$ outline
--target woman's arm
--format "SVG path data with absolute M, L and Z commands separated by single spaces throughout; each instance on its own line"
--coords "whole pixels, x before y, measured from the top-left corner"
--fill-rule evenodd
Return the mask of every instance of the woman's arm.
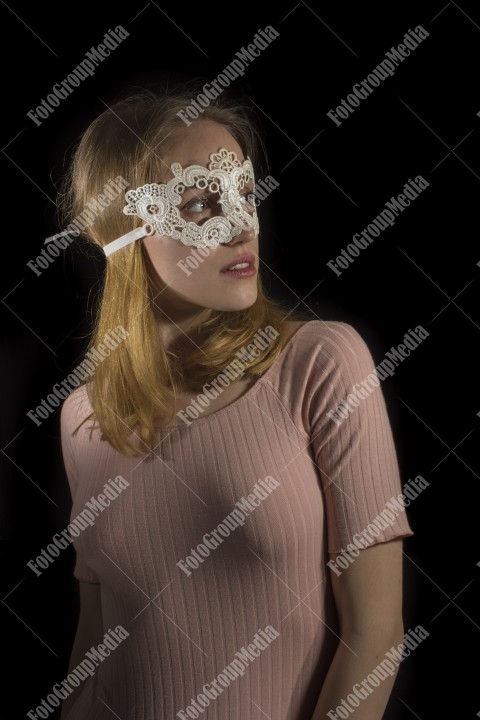
M 340 623 L 340 636 L 343 641 L 339 645 L 322 688 L 312 720 L 321 720 L 345 717 L 344 712 L 356 703 L 356 699 L 339 715 L 335 709 L 351 694 L 354 685 L 361 684 L 383 659 L 392 646 L 397 647 L 403 640 L 402 599 L 402 540 L 398 539 L 370 547 L 361 551 L 353 563 L 338 575 L 332 570 L 332 585 Z M 365 699 L 361 699 L 354 711 L 354 720 L 381 720 L 395 679 L 395 675 L 386 677 Z M 362 694 L 367 695 L 366 689 L 362 686 Z
M 80 595 L 80 607 L 79 620 L 71 654 L 68 673 L 84 659 L 85 654 L 92 646 L 100 643 L 104 635 L 103 630 L 101 603 L 101 584 L 79 581 Z M 61 720 L 65 720 L 71 708 L 82 691 L 83 684 L 80 684 L 74 691 L 62 704 Z

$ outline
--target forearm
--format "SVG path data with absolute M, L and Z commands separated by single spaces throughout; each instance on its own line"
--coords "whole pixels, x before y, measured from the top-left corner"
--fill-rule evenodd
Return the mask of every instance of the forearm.
M 385 655 L 393 645 L 397 646 L 401 641 L 396 634 L 383 639 L 376 639 L 351 634 L 345 636 L 339 645 L 320 693 L 319 699 L 311 720 L 334 720 L 345 716 L 345 712 L 354 713 L 354 720 L 381 720 L 395 680 L 397 666 L 392 661 L 388 665 L 391 676 L 384 670 L 373 676 L 373 682 L 368 681 L 368 677 L 376 667 L 386 659 Z M 341 713 L 337 715 L 336 710 L 339 706 L 343 707 Z

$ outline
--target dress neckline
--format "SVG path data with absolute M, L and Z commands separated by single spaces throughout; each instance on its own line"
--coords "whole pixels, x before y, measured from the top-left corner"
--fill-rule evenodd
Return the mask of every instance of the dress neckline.
M 262 387 L 264 383 L 276 369 L 279 363 L 283 358 L 287 350 L 292 346 L 294 341 L 304 328 L 312 322 L 317 322 L 314 319 L 306 321 L 295 330 L 288 340 L 277 359 L 244 393 L 230 403 L 215 411 L 191 420 L 191 425 L 185 423 L 168 425 L 154 425 L 155 430 L 168 430 L 187 429 L 213 420 L 226 413 L 230 412 L 240 404 L 244 403 L 248 400 Z

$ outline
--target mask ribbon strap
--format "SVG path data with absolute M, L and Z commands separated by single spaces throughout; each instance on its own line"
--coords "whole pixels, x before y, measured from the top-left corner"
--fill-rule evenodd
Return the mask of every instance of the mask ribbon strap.
M 104 253 L 107 257 L 111 254 L 135 241 L 151 234 L 149 226 L 143 226 L 127 233 L 113 241 L 106 244 L 103 248 Z

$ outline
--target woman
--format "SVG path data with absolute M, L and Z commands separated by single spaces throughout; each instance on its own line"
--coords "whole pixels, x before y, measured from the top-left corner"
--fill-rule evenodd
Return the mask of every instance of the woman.
M 334 561 L 402 490 L 396 456 L 382 392 L 378 387 L 342 418 L 333 412 L 354 388 L 374 372 L 374 360 L 360 335 L 347 323 L 295 317 L 264 295 L 259 277 L 257 198 L 253 195 L 257 139 L 247 111 L 218 98 L 188 125 L 181 118 L 193 95 L 190 88 L 159 97 L 147 92 L 126 98 L 101 115 L 84 133 L 71 167 L 71 212 L 73 218 L 114 179 L 129 182 L 128 191 L 112 197 L 85 232 L 106 254 L 106 275 L 91 349 L 104 355 L 91 377 L 63 402 L 61 421 L 63 456 L 73 498 L 72 520 L 93 503 L 95 521 L 75 537 L 81 610 L 68 673 L 72 673 L 98 645 L 84 682 L 64 700 L 62 719 L 166 720 L 180 718 L 304 720 L 346 716 L 339 704 L 403 637 L 401 602 L 401 537 L 412 534 L 403 512 L 353 555 Z M 381 718 L 394 680 L 389 675 L 355 709 L 356 720 Z M 117 342 L 103 354 L 103 339 L 116 328 Z

